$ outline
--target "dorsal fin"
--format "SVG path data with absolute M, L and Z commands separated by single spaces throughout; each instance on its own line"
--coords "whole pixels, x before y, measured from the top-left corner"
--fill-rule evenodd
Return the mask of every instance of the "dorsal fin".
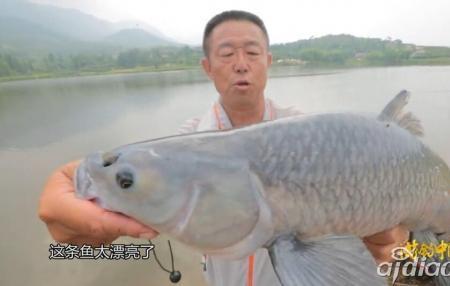
M 396 95 L 394 99 L 389 102 L 378 117 L 379 120 L 387 122 L 394 122 L 403 128 L 407 130 L 413 134 L 419 136 L 423 136 L 423 129 L 420 120 L 410 112 L 404 113 L 403 110 L 404 106 L 406 106 L 410 97 L 410 93 L 406 90 L 402 90 Z

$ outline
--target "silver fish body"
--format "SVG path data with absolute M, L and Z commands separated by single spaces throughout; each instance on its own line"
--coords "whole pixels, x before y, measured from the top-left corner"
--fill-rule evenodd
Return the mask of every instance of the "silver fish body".
M 412 133 L 420 133 L 418 122 L 409 114 L 399 114 L 408 94 L 400 93 L 379 117 L 345 113 L 305 115 L 277 120 L 222 132 L 207 132 L 170 137 L 127 145 L 107 153 L 88 156 L 77 171 L 76 184 L 78 196 L 90 199 L 95 198 L 104 208 L 124 213 L 199 250 L 204 254 L 240 257 L 250 254 L 260 247 L 269 247 L 276 272 L 284 285 L 307 283 L 307 274 L 293 275 L 282 262 L 286 260 L 280 256 L 290 256 L 286 250 L 285 243 L 300 249 L 299 242 L 318 241 L 325 237 L 363 237 L 402 224 L 416 231 L 428 231 L 439 234 L 441 238 L 448 238 L 450 233 L 450 172 L 447 165 Z M 300 261 L 308 254 L 307 250 L 291 257 Z M 357 274 L 350 279 L 365 279 L 363 274 Z M 355 263 L 364 273 L 364 263 Z M 329 245 L 340 245 L 335 241 Z M 345 245 L 356 245 L 354 241 Z M 286 239 L 287 233 L 293 237 Z

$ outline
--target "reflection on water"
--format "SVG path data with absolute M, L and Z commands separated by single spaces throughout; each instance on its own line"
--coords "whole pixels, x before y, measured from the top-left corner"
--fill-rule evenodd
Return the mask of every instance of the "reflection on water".
M 200 71 L 180 71 L 174 72 L 89 77 L 0 83 L 0 170 L 2 186 L 2 198 L 0 202 L 0 226 L 6 236 L 0 246 L 0 285 L 170 285 L 167 275 L 151 261 L 48 261 L 48 244 L 52 242 L 44 226 L 36 217 L 36 210 L 39 194 L 48 175 L 56 166 L 97 150 L 107 150 L 121 144 L 173 134 L 185 119 L 201 115 L 216 97 L 214 88 Z M 409 89 L 413 95 L 407 109 L 414 112 L 423 122 L 426 134 L 424 141 L 450 163 L 450 127 L 450 67 L 413 67 L 328 71 L 304 71 L 294 67 L 274 68 L 265 94 L 283 105 L 294 105 L 305 112 L 338 111 L 349 110 L 378 113 L 391 98 L 401 89 Z M 183 273 L 182 285 L 203 285 L 198 255 L 174 242 L 176 265 Z M 158 242 L 161 248 L 159 254 L 166 266 L 170 263 L 164 240 L 160 238 Z M 141 241 L 121 239 L 128 242 L 145 243 Z

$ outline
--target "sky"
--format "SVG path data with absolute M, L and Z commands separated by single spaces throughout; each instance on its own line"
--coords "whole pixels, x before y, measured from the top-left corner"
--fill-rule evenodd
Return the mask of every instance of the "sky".
M 215 15 L 225 10 L 237 9 L 244 10 L 254 13 L 261 17 L 265 23 L 272 43 L 279 43 L 288 42 L 331 34 L 351 34 L 356 36 L 399 39 L 406 43 L 421 45 L 450 46 L 450 0 L 333 0 L 246 0 L 229 0 L 223 1 L 211 0 L 207 1 L 195 0 L 184 1 L 180 0 L 72 0 L 33 0 L 33 2 L 49 4 L 61 7 L 77 9 L 102 19 L 111 21 L 136 20 L 144 22 L 154 27 L 167 36 L 180 42 L 193 45 L 200 44 L 204 27 L 208 20 Z

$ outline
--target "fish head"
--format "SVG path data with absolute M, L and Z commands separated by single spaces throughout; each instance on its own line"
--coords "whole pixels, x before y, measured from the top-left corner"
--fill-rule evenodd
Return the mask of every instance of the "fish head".
M 256 175 L 252 174 L 245 160 L 199 153 L 184 147 L 171 148 L 142 146 L 129 146 L 105 153 L 96 153 L 86 157 L 78 168 L 74 179 L 77 197 L 92 200 L 105 209 L 125 214 L 158 231 L 169 235 L 188 245 L 200 250 L 204 253 L 234 257 L 241 257 L 253 252 L 258 246 L 255 241 L 260 242 L 259 246 L 268 239 L 271 220 L 267 214 L 263 219 L 260 213 L 261 198 L 260 194 L 262 186 Z M 254 229 L 263 230 L 256 234 Z
M 154 149 L 123 148 L 115 151 L 103 153 L 98 152 L 87 156 L 77 169 L 74 180 L 77 197 L 84 199 L 92 200 L 104 209 L 125 214 L 132 217 L 149 226 L 156 227 L 170 224 L 176 217 L 188 199 L 187 192 L 183 192 L 183 183 L 184 177 L 176 173 L 183 168 L 182 162 L 172 162 L 174 157 L 155 153 Z

